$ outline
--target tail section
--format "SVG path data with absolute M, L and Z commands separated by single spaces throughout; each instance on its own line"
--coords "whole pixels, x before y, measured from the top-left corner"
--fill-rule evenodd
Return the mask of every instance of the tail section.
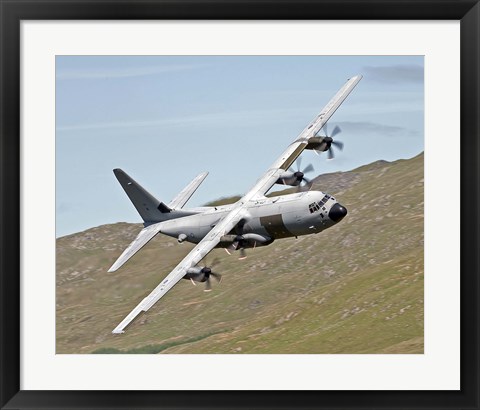
M 167 206 L 162 202 L 159 201 L 132 178 L 121 169 L 114 169 L 113 171 L 117 179 L 133 204 L 144 221 L 148 223 L 161 221 L 169 219 L 165 214 L 171 213 L 172 209 Z
M 191 196 L 209 173 L 203 173 L 199 175 L 176 196 L 168 206 L 154 197 L 124 171 L 120 169 L 114 169 L 113 171 L 117 179 L 142 218 L 145 226 L 130 245 L 126 248 L 122 254 L 107 272 L 114 272 L 124 264 L 154 237 L 160 232 L 163 224 L 159 223 L 170 219 L 174 219 L 196 214 L 199 212 L 189 211 L 185 211 L 181 209 L 173 209 L 183 207 Z
M 166 205 L 157 199 L 147 191 L 124 171 L 120 169 L 114 169 L 113 171 L 117 179 L 142 218 L 146 225 L 180 217 L 191 215 L 192 213 L 181 211 L 176 211 Z

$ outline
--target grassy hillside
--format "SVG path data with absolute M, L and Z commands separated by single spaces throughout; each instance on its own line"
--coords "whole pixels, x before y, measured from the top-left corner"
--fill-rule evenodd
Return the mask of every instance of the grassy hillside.
M 193 246 L 162 236 L 156 237 L 126 265 L 115 273 L 106 273 L 109 267 L 141 229 L 141 225 L 122 223 L 102 226 L 57 239 L 57 353 L 377 353 L 423 353 L 423 153 L 414 158 L 389 163 L 382 160 L 349 172 L 323 175 L 315 179 L 314 188 L 333 194 L 349 211 L 347 217 L 339 224 L 319 234 L 277 241 L 271 246 L 249 250 L 247 260 L 240 261 L 219 249 L 212 252 L 207 259 L 221 258 L 218 268 L 224 279 L 209 293 L 203 292 L 203 283 L 195 287 L 188 281 L 182 281 L 121 335 L 112 335 L 111 331 L 164 277 Z

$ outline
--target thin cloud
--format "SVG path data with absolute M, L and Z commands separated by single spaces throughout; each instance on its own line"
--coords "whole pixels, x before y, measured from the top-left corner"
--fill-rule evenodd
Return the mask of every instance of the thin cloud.
M 392 126 L 378 123 L 370 122 L 340 122 L 339 125 L 344 131 L 355 132 L 367 134 L 374 134 L 384 136 L 395 136 L 404 135 L 410 136 L 417 135 L 417 133 L 404 127 L 396 126 Z
M 277 123 L 283 120 L 289 121 L 289 117 L 298 115 L 305 112 L 305 109 L 297 108 L 258 110 L 252 111 L 248 110 L 244 111 L 218 112 L 208 113 L 197 115 L 187 115 L 178 117 L 164 118 L 149 120 L 140 120 L 84 124 L 62 125 L 55 127 L 58 132 L 97 130 L 151 127 L 170 127 L 177 128 L 190 127 L 213 126 L 224 127 L 226 123 L 231 124 L 241 124 L 246 120 L 249 125 L 256 124 L 261 124 L 273 122 Z M 343 131 L 365 133 L 386 136 L 390 136 L 407 135 L 411 136 L 418 135 L 416 131 L 399 126 L 395 126 L 366 121 L 362 122 L 348 121 L 334 122 L 341 127 Z
M 93 130 L 100 129 L 111 129 L 137 127 L 150 127 L 165 126 L 174 127 L 197 126 L 208 125 L 206 126 L 217 125 L 223 127 L 226 123 L 235 122 L 240 123 L 246 119 L 250 125 L 254 120 L 256 123 L 267 122 L 273 120 L 277 122 L 282 118 L 297 111 L 294 109 L 272 109 L 270 110 L 240 111 L 225 112 L 207 113 L 199 115 L 194 115 L 159 119 L 153 120 L 131 121 L 101 123 L 81 124 L 57 126 L 56 131 L 63 131 Z
M 424 68 L 420 65 L 410 65 L 404 64 L 406 65 L 378 66 L 367 66 L 363 67 L 363 71 L 365 78 L 374 81 L 384 83 L 421 83 L 424 79 Z
M 148 76 L 172 72 L 191 70 L 205 67 L 207 65 L 194 64 L 188 65 L 167 65 L 143 67 L 128 67 L 108 68 L 92 70 L 64 70 L 57 73 L 56 78 L 60 80 L 83 79 L 88 79 L 92 80 L 101 79 L 116 79 L 138 77 Z

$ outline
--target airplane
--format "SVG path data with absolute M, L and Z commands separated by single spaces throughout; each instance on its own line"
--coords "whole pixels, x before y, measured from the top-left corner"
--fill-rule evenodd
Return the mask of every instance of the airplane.
M 142 313 L 147 311 L 182 279 L 206 283 L 206 290 L 211 290 L 210 277 L 220 280 L 222 276 L 212 271 L 212 267 L 198 265 L 213 248 L 224 248 L 229 254 L 238 250 L 241 259 L 246 257 L 246 249 L 269 245 L 278 239 L 318 233 L 340 222 L 347 214 L 347 209 L 332 196 L 322 192 L 310 190 L 311 184 L 303 175 L 311 170 L 309 166 L 301 172 L 299 162 L 297 171 L 288 171 L 304 150 L 313 150 L 318 153 L 326 151 L 329 159 L 333 158 L 332 145 L 340 149 L 344 146 L 332 138 L 340 130 L 336 127 L 330 136 L 317 136 L 320 130 L 325 130 L 327 122 L 363 77 L 357 74 L 348 80 L 315 118 L 305 128 L 247 193 L 236 202 L 228 205 L 185 209 L 183 207 L 207 176 L 206 172 L 199 175 L 168 204 L 159 201 L 121 169 L 113 169 L 114 173 L 120 184 L 144 221 L 144 227 L 107 272 L 115 272 L 153 238 L 160 233 L 176 238 L 179 243 L 186 241 L 197 244 L 188 254 L 160 283 L 155 289 L 136 306 L 111 333 L 120 334 Z M 277 184 L 308 188 L 291 194 L 272 197 L 265 196 L 270 189 Z

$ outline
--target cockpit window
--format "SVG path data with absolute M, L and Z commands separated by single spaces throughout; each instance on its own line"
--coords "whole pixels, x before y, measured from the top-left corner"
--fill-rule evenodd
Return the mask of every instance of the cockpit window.
M 309 205 L 309 209 L 310 213 L 313 213 L 319 210 L 320 208 L 319 204 L 315 202 Z
M 319 202 L 316 202 L 309 204 L 309 209 L 310 213 L 313 213 L 319 211 L 324 204 L 323 199 Z
M 331 197 L 327 194 L 326 194 L 318 204 L 321 206 L 323 206 Z

